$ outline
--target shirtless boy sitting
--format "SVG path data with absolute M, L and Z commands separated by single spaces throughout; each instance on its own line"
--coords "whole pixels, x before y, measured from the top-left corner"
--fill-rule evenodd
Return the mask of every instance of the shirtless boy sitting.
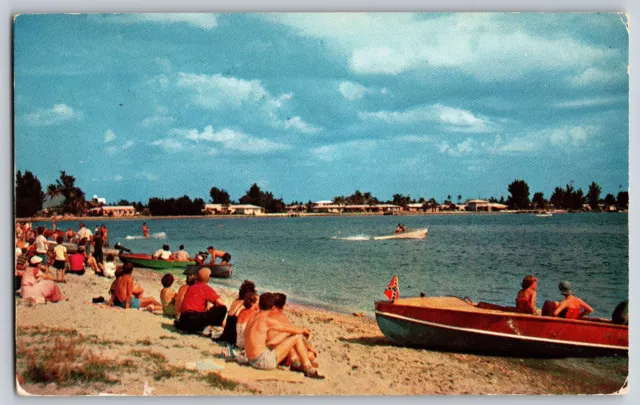
M 307 350 L 303 342 L 303 336 L 308 337 L 311 330 L 283 324 L 270 315 L 274 306 L 274 295 L 270 293 L 263 293 L 260 297 L 259 302 L 260 312 L 250 318 L 247 324 L 244 337 L 245 350 L 251 365 L 258 369 L 275 369 L 281 362 L 295 354 L 301 361 L 305 376 L 311 378 L 324 379 L 312 366 L 307 354 Z M 272 348 L 267 347 L 267 336 L 270 331 L 283 332 L 291 335 Z
M 286 295 L 282 293 L 273 293 L 274 297 L 274 306 L 272 311 L 270 312 L 270 316 L 274 319 L 286 325 L 291 325 L 291 323 L 285 314 L 283 313 L 286 302 Z M 267 337 L 267 347 L 273 348 L 285 339 L 291 335 L 287 333 L 274 331 L 273 330 L 268 332 Z M 318 364 L 314 362 L 318 355 L 318 351 L 311 346 L 306 338 L 303 341 L 310 361 L 316 368 Z M 293 371 L 302 371 L 299 361 L 293 354 L 289 360 L 288 358 L 288 364 Z

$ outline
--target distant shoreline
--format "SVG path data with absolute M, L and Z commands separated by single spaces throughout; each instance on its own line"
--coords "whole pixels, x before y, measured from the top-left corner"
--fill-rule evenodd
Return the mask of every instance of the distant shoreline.
M 318 213 L 301 213 L 294 216 L 284 213 L 269 213 L 271 214 L 253 215 L 242 215 L 238 214 L 228 215 L 201 215 L 167 216 L 137 216 L 129 217 L 87 216 L 82 216 L 63 218 L 57 218 L 56 221 L 88 221 L 135 220 L 163 220 L 186 219 L 221 219 L 244 218 L 292 218 L 315 217 L 340 217 L 385 216 L 385 215 L 376 213 L 346 213 L 340 214 Z M 396 217 L 411 216 L 457 215 L 532 215 L 538 213 L 535 211 L 493 211 L 489 212 L 483 211 L 442 211 L 438 212 L 410 212 L 400 213 L 393 215 L 386 215 Z M 32 217 L 30 218 L 15 218 L 15 222 L 51 222 L 52 217 Z M 566 212 L 552 213 L 555 215 L 563 215 L 570 212 Z M 594 212 L 573 212 L 570 214 L 592 213 Z M 628 214 L 628 211 L 618 211 L 615 213 L 621 213 Z M 611 214 L 602 212 L 602 214 Z

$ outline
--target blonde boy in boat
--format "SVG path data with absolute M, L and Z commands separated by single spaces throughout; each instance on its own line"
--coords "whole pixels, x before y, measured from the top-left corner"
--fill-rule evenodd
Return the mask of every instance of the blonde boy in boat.
M 311 334 L 309 329 L 282 324 L 271 316 L 274 304 L 274 296 L 270 293 L 263 293 L 259 299 L 260 312 L 251 317 L 247 323 L 244 338 L 245 351 L 250 363 L 254 368 L 266 370 L 275 369 L 281 362 L 295 354 L 301 361 L 305 376 L 310 378 L 321 379 L 325 378 L 314 369 L 307 355 L 307 351 L 303 342 L 303 337 L 307 337 Z M 269 331 L 283 332 L 291 335 L 273 348 L 267 348 L 267 336 Z

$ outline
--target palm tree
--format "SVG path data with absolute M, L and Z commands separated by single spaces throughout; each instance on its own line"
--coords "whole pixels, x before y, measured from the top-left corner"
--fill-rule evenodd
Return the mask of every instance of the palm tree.
M 51 199 L 61 195 L 65 198 L 63 206 L 64 212 L 69 212 L 77 214 L 82 213 L 85 207 L 85 199 L 84 192 L 79 188 L 75 186 L 75 176 L 67 175 L 65 171 L 61 171 L 60 178 L 56 179 L 56 183 L 48 185 L 46 195 Z

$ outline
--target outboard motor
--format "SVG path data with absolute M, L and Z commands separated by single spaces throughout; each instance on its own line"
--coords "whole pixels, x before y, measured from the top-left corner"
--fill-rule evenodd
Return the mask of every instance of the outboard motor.
M 114 248 L 119 250 L 121 254 L 123 252 L 130 253 L 131 251 L 131 249 L 125 247 L 120 244 L 120 242 L 117 242 L 114 246 Z

